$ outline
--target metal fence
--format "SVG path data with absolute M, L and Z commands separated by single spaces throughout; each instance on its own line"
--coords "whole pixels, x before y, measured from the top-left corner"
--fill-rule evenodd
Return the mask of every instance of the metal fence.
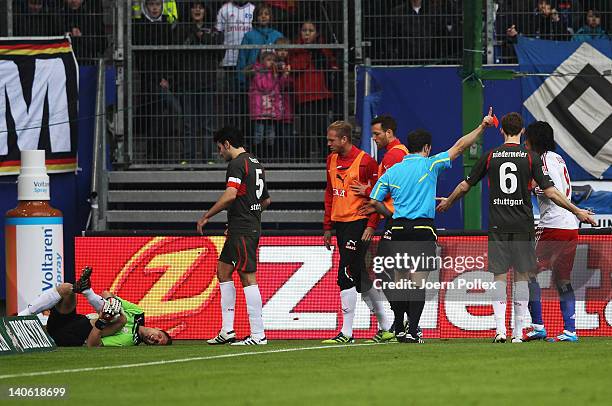
M 80 64 L 94 64 L 99 57 L 103 55 L 108 45 L 109 36 L 107 33 L 110 26 L 109 16 L 104 7 L 108 2 L 104 0 L 7 0 L 5 5 L 6 9 L 6 35 L 16 37 L 53 36 L 70 35 L 75 54 Z
M 368 58 L 375 65 L 406 65 L 457 64 L 461 63 L 463 49 L 462 38 L 462 0 L 386 0 L 374 1 L 362 0 L 361 5 L 361 18 L 356 19 L 362 28 L 357 30 L 364 58 Z M 606 37 L 612 30 L 612 2 L 608 0 L 483 0 L 483 44 L 486 46 L 483 63 L 517 63 L 513 47 L 519 35 L 562 41 Z
M 176 3 L 176 16 L 169 10 L 161 11 L 159 0 L 149 0 L 142 4 L 149 8 L 136 10 L 133 4 L 128 4 L 125 52 L 127 66 L 128 132 L 128 148 L 131 167 L 197 167 L 220 163 L 212 131 L 226 125 L 236 125 L 244 131 L 246 147 L 267 164 L 323 164 L 327 154 L 325 131 L 331 121 L 347 118 L 348 56 L 348 0 L 314 1 L 268 1 L 236 3 L 180 1 Z

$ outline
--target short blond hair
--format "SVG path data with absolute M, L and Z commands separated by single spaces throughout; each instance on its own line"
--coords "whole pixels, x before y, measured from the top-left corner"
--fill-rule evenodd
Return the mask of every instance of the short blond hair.
M 346 137 L 352 143 L 352 131 L 353 129 L 351 123 L 344 121 L 340 120 L 334 122 L 328 126 L 328 131 L 335 131 L 338 137 Z

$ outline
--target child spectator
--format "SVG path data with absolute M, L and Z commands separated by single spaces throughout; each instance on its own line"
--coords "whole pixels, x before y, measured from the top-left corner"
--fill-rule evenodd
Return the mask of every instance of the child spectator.
M 586 25 L 582 26 L 572 37 L 572 41 L 586 41 L 598 39 L 608 39 L 610 38 L 603 28 L 601 26 L 601 17 L 599 12 L 594 10 L 589 10 L 586 14 Z
M 202 49 L 198 50 L 180 51 L 175 57 L 181 61 L 180 74 L 177 74 L 177 86 L 182 95 L 182 102 L 184 118 L 183 123 L 184 127 L 183 138 L 182 158 L 185 163 L 196 163 L 197 139 L 201 136 L 203 157 L 204 162 L 213 160 L 213 132 L 216 127 L 215 116 L 216 70 L 223 55 L 223 51 L 219 50 Z M 181 14 L 190 16 L 188 22 L 178 24 L 175 30 L 175 36 L 179 45 L 220 45 L 223 41 L 223 34 L 217 31 L 211 23 L 207 22 L 209 14 L 203 0 L 189 1 L 189 12 Z
M 254 65 L 250 71 L 252 77 L 250 81 L 249 98 L 250 117 L 254 128 L 254 139 L 252 145 L 252 151 L 257 157 L 269 156 L 274 145 L 275 131 L 275 121 L 282 119 L 282 102 L 281 89 L 289 74 L 288 70 L 278 71 L 276 63 L 276 56 L 274 52 L 266 51 L 260 53 L 260 61 Z
M 64 0 L 63 6 L 58 10 L 63 20 L 63 29 L 70 34 L 74 51 L 76 56 L 81 63 L 95 63 L 95 60 L 101 56 L 106 46 L 105 30 L 103 20 L 102 7 L 98 0 Z
M 296 102 L 296 108 L 300 119 L 301 149 L 300 156 L 305 158 L 308 153 L 312 159 L 317 160 L 327 155 L 325 132 L 328 124 L 333 95 L 327 84 L 327 76 L 330 70 L 338 70 L 334 56 L 330 49 L 291 49 L 289 56 L 289 63 L 294 73 L 294 83 Z M 323 43 L 314 22 L 307 21 L 302 24 L 299 38 L 297 43 L 306 45 Z
M 296 23 L 296 19 L 297 1 L 293 0 L 266 0 L 265 3 L 271 7 L 273 19 L 277 24 L 280 31 L 286 34 L 294 32 L 295 29 L 293 25 Z
M 254 21 L 252 30 L 246 33 L 243 38 L 241 44 L 244 45 L 268 45 L 273 44 L 279 38 L 283 37 L 283 34 L 271 27 L 272 19 L 272 8 L 264 3 L 259 3 L 254 10 Z M 239 78 L 242 84 L 245 84 L 244 70 L 247 66 L 255 64 L 261 49 L 239 49 L 237 67 Z
M 291 93 L 293 89 L 293 81 L 289 75 L 287 79 L 283 81 L 282 85 L 281 94 L 282 112 L 280 120 L 276 122 L 275 132 L 277 139 L 277 144 L 279 151 L 278 157 L 295 158 L 296 150 L 295 152 L 294 116 L 293 96 Z M 289 49 L 276 49 L 275 53 L 277 58 L 277 71 L 291 73 L 291 67 L 289 64 Z M 292 43 L 289 39 L 282 37 L 275 41 L 275 45 L 287 45 Z

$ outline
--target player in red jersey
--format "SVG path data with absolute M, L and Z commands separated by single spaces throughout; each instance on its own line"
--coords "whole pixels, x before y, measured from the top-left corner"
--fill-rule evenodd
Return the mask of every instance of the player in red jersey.
M 571 273 L 573 268 L 578 239 L 578 228 L 579 224 L 576 217 L 547 198 L 538 186 L 533 190 L 536 194 L 540 211 L 540 218 L 536 234 L 536 254 L 539 270 L 552 269 L 554 279 L 559 295 L 561 311 L 564 323 L 564 331 L 552 341 L 567 341 L 574 342 L 578 341 L 575 325 L 575 297 L 571 281 Z M 535 152 L 540 155 L 545 169 L 556 187 L 569 201 L 572 191 L 569 173 L 562 157 L 554 152 L 556 147 L 552 127 L 546 122 L 540 121 L 530 124 L 526 130 L 526 148 Z M 532 327 L 523 338 L 527 341 L 546 339 L 547 335 L 542 316 L 541 291 L 534 272 L 530 275 L 529 286 L 530 299 L 529 308 L 532 320 Z
M 356 193 L 351 189 L 351 185 L 358 184 L 374 185 L 377 179 L 378 165 L 373 158 L 352 144 L 352 127 L 348 122 L 338 121 L 328 126 L 327 139 L 331 153 L 327 160 L 327 186 L 325 196 L 324 241 L 326 247 L 331 250 L 331 230 L 335 227 L 340 259 L 337 282 L 339 288 L 343 315 L 343 323 L 341 331 L 337 336 L 322 343 L 334 344 L 353 343 L 353 322 L 358 292 L 362 294 L 363 299 L 377 316 L 379 328 L 387 341 L 394 336 L 389 332 L 390 324 L 386 317 L 380 292 L 374 288 L 366 270 L 365 257 L 369 243 L 378 224 L 379 219 L 376 213 L 366 216 L 358 213 L 359 209 L 369 199 Z

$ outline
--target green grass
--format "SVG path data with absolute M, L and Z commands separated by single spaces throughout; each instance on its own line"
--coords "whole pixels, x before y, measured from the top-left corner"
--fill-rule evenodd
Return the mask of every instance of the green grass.
M 68 386 L 69 396 L 59 404 L 95 405 L 176 404 L 220 405 L 231 404 L 299 405 L 416 404 L 473 405 L 523 404 L 588 405 L 609 404 L 612 397 L 612 339 L 582 338 L 580 343 L 553 343 L 494 344 L 481 340 L 428 340 L 425 345 L 391 344 L 361 346 L 357 345 L 201 360 L 109 370 L 63 373 L 41 376 L 0 379 L 0 388 L 5 391 L 8 386 Z M 141 363 L 156 361 L 285 350 L 322 346 L 318 341 L 272 341 L 266 347 L 213 347 L 198 341 L 186 341 L 167 347 L 103 348 L 90 350 L 86 348 L 62 348 L 54 352 L 0 357 L 0 375 Z M 28 404 L 20 400 L 1 400 L 5 404 Z

